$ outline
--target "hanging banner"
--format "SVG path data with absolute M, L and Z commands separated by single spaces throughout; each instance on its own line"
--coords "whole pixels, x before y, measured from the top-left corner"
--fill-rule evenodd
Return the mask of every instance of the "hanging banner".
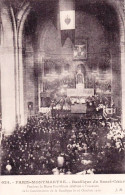
M 75 10 L 70 10 L 68 11 L 60 11 L 60 24 L 61 30 L 71 30 L 75 29 Z
M 75 30 L 62 30 L 61 33 L 61 42 L 63 47 L 64 44 L 66 39 L 69 37 L 73 44 L 75 43 Z
M 60 22 L 61 38 L 62 46 L 63 46 L 65 42 L 68 37 L 70 38 L 73 44 L 74 44 L 75 40 L 75 1 L 73 0 L 59 0 L 59 10 Z
M 62 11 L 66 11 L 75 10 L 75 0 L 59 0 L 59 10 Z

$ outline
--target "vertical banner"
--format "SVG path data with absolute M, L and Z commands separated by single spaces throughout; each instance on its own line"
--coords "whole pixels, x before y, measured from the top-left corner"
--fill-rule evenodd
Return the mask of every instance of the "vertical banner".
M 61 40 L 62 46 L 63 46 L 67 38 L 69 37 L 73 44 L 75 43 L 75 30 L 62 30 L 61 33 Z
M 75 29 L 75 10 L 70 10 L 68 11 L 60 11 L 60 24 L 61 30 L 71 30 Z
M 61 41 L 63 46 L 65 42 L 65 41 L 68 37 L 70 38 L 73 44 L 74 44 L 75 36 L 75 1 L 73 0 L 60 0 L 59 2 L 60 18 L 60 23 L 61 37 Z

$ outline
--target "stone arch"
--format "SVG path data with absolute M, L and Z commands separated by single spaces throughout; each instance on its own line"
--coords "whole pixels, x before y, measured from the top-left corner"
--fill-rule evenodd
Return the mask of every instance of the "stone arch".
M 46 39 L 46 34 L 48 33 L 48 29 L 52 27 L 55 31 L 57 31 L 56 27 L 54 25 L 51 20 L 46 20 L 48 21 L 44 21 L 43 25 L 40 27 L 39 32 L 40 34 L 37 36 L 39 37 L 38 41 L 39 45 L 38 46 L 38 51 L 40 48 L 44 48 L 44 46 L 46 41 L 45 37 Z
M 122 21 L 123 27 L 125 25 L 124 16 L 124 2 L 122 2 L 118 0 L 113 1 L 111 0 L 107 0 L 107 4 L 111 5 L 114 9 L 116 12 L 118 16 L 118 19 L 121 24 Z

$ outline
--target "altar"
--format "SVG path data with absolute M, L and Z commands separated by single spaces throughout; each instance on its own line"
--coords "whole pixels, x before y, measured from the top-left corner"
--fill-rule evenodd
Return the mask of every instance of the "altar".
M 84 80 L 84 76 L 82 72 L 81 73 L 81 69 L 79 69 L 77 74 L 76 77 L 76 88 L 70 88 L 68 89 L 67 87 L 67 98 L 68 96 L 71 100 L 71 103 L 73 99 L 74 103 L 72 103 L 71 108 L 71 113 L 77 113 L 82 114 L 86 113 L 87 107 L 86 103 L 86 99 L 87 97 L 91 97 L 94 96 L 94 89 L 92 88 L 85 88 Z
M 76 88 L 72 89 L 67 89 L 67 96 L 70 97 L 82 97 L 86 98 L 87 97 L 95 95 L 94 94 L 94 89 L 90 88 L 83 88 L 82 86 L 78 86 L 77 84 Z
M 81 83 L 80 85 L 78 84 L 77 83 L 76 88 L 72 89 L 67 89 L 67 97 L 70 97 L 72 101 L 72 99 L 74 99 L 74 103 L 71 106 L 71 113 L 86 113 L 87 107 L 86 102 L 86 98 L 94 95 L 94 89 L 88 88 L 84 88 L 84 87 Z
M 40 112 L 45 113 L 47 113 L 51 111 L 46 108 L 48 108 L 55 112 L 56 114 L 57 112 L 60 113 L 67 112 L 73 114 L 85 114 L 87 109 L 86 100 L 89 96 L 90 97 L 94 96 L 94 89 L 92 88 L 86 88 L 85 82 L 86 78 L 85 75 L 85 71 L 86 70 L 82 71 L 82 66 L 80 65 L 78 65 L 76 69 L 75 75 L 73 72 L 73 76 L 71 81 L 67 76 L 67 80 L 66 78 L 60 82 L 60 78 L 57 79 L 57 82 L 55 78 L 55 82 L 52 83 L 54 84 L 48 82 L 48 86 L 46 87 L 46 91 L 41 93 L 40 96 Z M 69 84 L 73 83 L 73 85 L 71 85 Z

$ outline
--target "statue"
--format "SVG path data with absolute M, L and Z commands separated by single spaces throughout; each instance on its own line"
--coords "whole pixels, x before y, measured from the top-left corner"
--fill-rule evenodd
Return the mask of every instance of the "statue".
M 81 70 L 81 68 L 79 68 L 77 72 L 76 79 L 76 83 L 77 87 L 78 85 L 82 85 L 84 88 L 84 76 Z
M 84 88 L 84 74 L 83 74 L 81 69 L 81 65 L 78 65 L 77 69 L 76 80 L 76 87 L 79 88 L 80 87 Z
M 82 73 L 78 73 L 77 76 L 77 84 L 82 84 L 83 82 L 83 74 Z

